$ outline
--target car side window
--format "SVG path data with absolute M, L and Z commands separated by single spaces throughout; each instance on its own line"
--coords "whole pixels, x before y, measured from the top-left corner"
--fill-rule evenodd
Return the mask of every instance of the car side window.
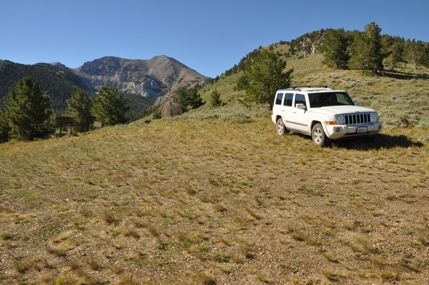
M 293 93 L 286 93 L 286 98 L 285 96 L 284 105 L 286 106 L 290 106 L 291 108 L 292 104 L 293 98 Z
M 306 106 L 305 95 L 301 94 L 296 94 L 295 99 L 295 106 L 294 104 L 295 108 L 297 104 L 304 104 L 302 105 Z
M 277 105 L 281 105 L 282 103 L 283 97 L 283 93 L 277 93 L 275 103 Z

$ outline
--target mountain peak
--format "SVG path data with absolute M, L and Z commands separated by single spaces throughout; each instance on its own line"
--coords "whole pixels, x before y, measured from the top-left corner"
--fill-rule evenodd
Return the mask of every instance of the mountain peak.
M 193 86 L 203 84 L 207 82 L 209 78 L 200 74 L 194 70 L 174 59 L 161 54 L 148 60 L 132 59 L 128 59 L 111 56 L 106 56 L 92 61 L 86 62 L 80 67 L 71 70 L 86 81 L 89 86 L 96 90 L 100 89 L 103 86 L 112 86 L 118 89 L 120 92 L 137 94 L 147 97 L 157 98 L 179 88 Z

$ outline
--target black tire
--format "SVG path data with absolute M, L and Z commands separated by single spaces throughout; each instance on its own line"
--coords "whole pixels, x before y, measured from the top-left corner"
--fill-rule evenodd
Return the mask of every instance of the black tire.
M 322 126 L 320 123 L 317 123 L 313 126 L 312 131 L 312 139 L 314 143 L 318 146 L 323 147 L 327 146 L 329 142 L 329 139 L 327 138 Z
M 281 136 L 285 135 L 286 131 L 286 129 L 282 118 L 280 117 L 279 117 L 276 122 L 277 122 L 276 125 L 278 135 Z

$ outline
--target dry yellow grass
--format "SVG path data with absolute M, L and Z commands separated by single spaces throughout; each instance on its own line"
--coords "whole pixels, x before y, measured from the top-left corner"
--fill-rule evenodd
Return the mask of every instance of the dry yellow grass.
M 387 131 L 372 143 L 351 142 L 324 149 L 316 148 L 309 138 L 297 135 L 277 136 L 274 125 L 264 111 L 258 115 L 234 117 L 210 114 L 209 118 L 193 119 L 191 113 L 188 117 L 107 128 L 82 136 L 25 143 L 9 143 L 0 145 L 0 283 L 28 284 L 327 284 L 334 282 L 349 284 L 378 284 L 393 282 L 404 284 L 424 284 L 429 278 L 429 230 L 427 205 L 429 197 L 429 147 L 417 143 L 418 135 L 400 130 Z
M 295 68 L 293 85 L 326 85 L 345 89 L 363 105 L 376 108 L 387 124 L 381 135 L 374 142 L 356 141 L 338 143 L 327 149 L 316 148 L 310 138 L 292 134 L 279 138 L 265 106 L 246 109 L 236 103 L 242 92 L 234 91 L 235 82 L 240 74 L 221 78 L 214 84 L 208 84 L 200 91 L 206 101 L 216 87 L 225 106 L 215 109 L 205 106 L 174 119 L 106 128 L 82 136 L 25 143 L 0 144 L 0 283 L 9 284 L 346 284 L 426 284 L 429 279 L 429 212 L 427 208 L 429 197 L 429 133 L 427 70 L 414 71 L 404 70 L 403 78 L 383 77 L 363 77 L 360 72 L 331 70 L 322 65 L 320 55 L 307 58 L 288 62 L 287 68 Z

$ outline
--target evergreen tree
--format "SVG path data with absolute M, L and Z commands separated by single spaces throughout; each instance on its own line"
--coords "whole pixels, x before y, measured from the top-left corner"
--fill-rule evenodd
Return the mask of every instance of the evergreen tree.
M 5 118 L 10 129 L 9 135 L 12 139 L 21 140 L 32 140 L 36 138 L 43 138 L 47 137 L 55 132 L 55 125 L 54 114 L 50 107 L 50 98 L 47 92 L 42 93 L 38 82 L 34 83 L 30 77 L 25 77 L 16 84 L 13 90 L 9 91 L 8 95 L 5 99 Z
M 381 38 L 382 44 L 382 52 L 384 56 L 384 66 L 389 70 L 393 70 L 396 65 L 403 60 L 402 57 L 404 43 L 403 45 L 404 40 L 398 37 L 394 37 L 388 36 L 386 35 Z
M 420 41 L 412 40 L 413 41 L 408 40 L 405 44 L 404 49 L 404 57 L 407 62 L 412 64 L 415 70 L 417 70 L 418 63 L 419 64 L 423 64 L 424 66 L 427 60 L 426 56 L 426 52 L 424 44 Z
M 177 97 L 180 104 L 180 108 L 182 113 L 188 111 L 187 106 L 187 93 L 185 89 L 183 88 L 181 88 L 174 91 L 174 96 L 177 101 Z
M 365 32 L 355 32 L 353 42 L 350 48 L 351 55 L 349 63 L 349 67 L 352 69 L 370 70 L 376 73 L 383 70 L 383 56 L 381 52 L 381 29 L 373 22 L 365 26 Z
M 93 106 L 92 113 L 96 120 L 100 122 L 105 126 L 114 125 L 124 123 L 126 123 L 125 113 L 130 109 L 129 102 L 123 95 L 118 93 L 118 89 L 113 87 L 109 87 L 103 86 L 99 91 L 97 96 L 93 99 Z
M 220 99 L 220 94 L 218 90 L 216 89 L 212 91 L 210 98 L 210 105 L 213 107 L 217 107 L 221 105 L 222 103 L 222 101 Z
M 9 131 L 10 129 L 6 119 L 4 110 L 0 107 L 0 143 L 7 142 L 8 140 Z
M 350 39 L 346 32 L 342 29 L 338 29 L 336 30 L 332 30 L 326 33 L 322 41 L 321 50 L 324 54 L 324 58 L 323 63 L 330 67 L 335 67 L 339 69 L 346 69 L 350 56 L 348 53 L 347 49 L 349 45 Z
M 157 109 L 154 109 L 152 113 L 152 117 L 154 120 L 161 119 L 162 119 L 162 116 L 160 108 L 155 108 Z
M 179 96 L 182 112 L 185 112 L 190 110 L 195 109 L 205 104 L 203 102 L 201 97 L 198 92 L 198 88 L 192 88 L 188 90 L 183 89 L 179 89 L 175 91 L 176 96 Z
M 243 103 L 247 104 L 250 103 L 269 103 L 272 108 L 272 106 L 276 90 L 280 88 L 285 88 L 290 86 L 293 69 L 284 72 L 286 65 L 286 61 L 271 51 L 265 50 L 261 50 L 251 63 L 245 67 L 243 76 L 239 78 L 236 86 L 238 90 L 245 90 L 246 94 Z
M 423 58 L 421 62 L 425 67 L 429 67 L 429 43 L 427 42 L 425 42 L 424 45 L 424 51 Z
M 77 92 L 73 93 L 71 98 L 66 101 L 67 102 L 68 110 L 67 114 L 74 118 L 74 130 L 77 132 L 85 132 L 89 131 L 90 125 L 93 123 L 94 119 L 91 113 L 92 107 L 92 101 L 89 95 L 85 94 L 80 91 L 75 91 Z

